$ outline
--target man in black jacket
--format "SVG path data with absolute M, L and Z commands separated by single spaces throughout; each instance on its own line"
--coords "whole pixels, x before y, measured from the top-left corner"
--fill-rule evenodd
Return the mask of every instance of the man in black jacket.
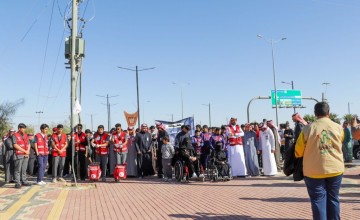
M 152 139 L 151 135 L 148 131 L 148 127 L 145 123 L 141 125 L 141 130 L 140 132 L 136 134 L 135 140 L 137 153 L 137 158 L 138 174 L 139 178 L 143 178 L 144 176 L 153 175 L 154 175 L 154 170 L 152 164 L 152 154 L 151 150 L 152 146 Z

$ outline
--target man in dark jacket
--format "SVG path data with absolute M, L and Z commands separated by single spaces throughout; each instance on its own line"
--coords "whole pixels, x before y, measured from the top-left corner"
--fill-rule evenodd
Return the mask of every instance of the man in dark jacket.
M 183 125 L 181 128 L 182 131 L 177 134 L 175 138 L 175 144 L 174 148 L 177 149 L 179 148 L 181 143 L 183 143 L 184 139 L 187 138 L 191 140 L 191 139 L 189 132 L 191 129 L 192 128 L 188 125 Z M 187 144 L 191 145 L 187 147 L 191 148 L 192 146 L 191 141 Z
M 157 142 L 157 148 L 156 155 L 157 159 L 156 162 L 158 170 L 158 176 L 159 178 L 163 178 L 163 174 L 162 157 L 162 153 L 161 151 L 163 143 L 163 139 L 165 136 L 169 136 L 165 129 L 166 129 L 164 124 L 160 123 L 158 124 L 156 124 L 156 129 L 157 127 L 158 132 L 156 140 Z
M 284 132 L 285 143 L 285 147 L 284 152 L 286 152 L 286 151 L 289 147 L 291 145 L 294 143 L 294 132 L 290 127 L 289 123 L 288 122 L 284 125 L 286 126 Z
M 14 150 L 11 136 L 16 132 L 14 129 L 10 129 L 8 134 L 4 140 L 4 144 L 5 152 L 4 156 L 5 180 L 6 183 L 9 183 L 14 181 L 14 166 L 15 168 L 14 161 Z
M 136 134 L 135 141 L 136 144 L 137 158 L 138 174 L 139 178 L 143 178 L 144 176 L 153 175 L 155 174 L 152 164 L 152 154 L 151 150 L 152 144 L 152 139 L 151 135 L 148 131 L 148 127 L 145 123 L 141 125 L 141 130 L 140 132 Z

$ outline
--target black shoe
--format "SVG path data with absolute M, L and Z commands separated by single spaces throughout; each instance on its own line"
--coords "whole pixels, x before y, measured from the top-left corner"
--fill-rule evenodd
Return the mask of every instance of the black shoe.
M 22 186 L 31 186 L 32 184 L 28 182 L 24 182 L 23 181 Z
M 158 178 L 163 178 L 163 174 L 159 174 L 161 175 L 158 175 Z
M 102 178 L 102 182 L 106 182 L 106 178 L 104 178 L 106 177 Z
M 21 184 L 17 184 L 19 183 L 15 184 L 15 188 L 20 189 L 21 188 Z
M 9 181 L 9 183 L 16 183 L 14 182 L 16 181 L 13 180 Z

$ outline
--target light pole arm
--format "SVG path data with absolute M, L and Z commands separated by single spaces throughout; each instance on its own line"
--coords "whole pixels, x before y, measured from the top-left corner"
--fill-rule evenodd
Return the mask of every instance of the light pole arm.
M 249 102 L 247 108 L 247 120 L 249 124 L 250 122 L 250 106 L 253 101 L 257 99 L 271 99 L 271 96 L 259 96 L 252 98 Z

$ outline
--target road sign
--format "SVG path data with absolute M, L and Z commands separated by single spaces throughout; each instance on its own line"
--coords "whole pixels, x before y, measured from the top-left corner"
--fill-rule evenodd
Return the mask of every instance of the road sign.
M 300 90 L 277 90 L 277 98 L 278 108 L 286 108 L 301 107 L 302 105 L 302 94 Z M 273 89 L 271 92 L 271 97 L 272 107 L 276 107 L 275 100 L 275 92 Z

